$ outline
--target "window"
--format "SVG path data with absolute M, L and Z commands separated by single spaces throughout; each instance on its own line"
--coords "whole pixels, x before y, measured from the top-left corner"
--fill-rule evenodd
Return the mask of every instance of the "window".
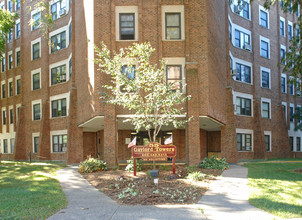
M 296 86 L 297 91 L 296 92 L 297 96 L 301 96 L 301 80 L 299 79 L 297 79 Z
M 266 149 L 267 152 L 271 152 L 271 132 L 269 131 L 264 131 L 264 137 L 265 141 Z
M 285 36 L 285 19 L 281 17 L 280 18 L 280 34 L 281 36 Z
M 8 43 L 12 42 L 13 38 L 13 31 L 12 28 L 8 34 Z
M 15 37 L 16 39 L 20 38 L 21 35 L 21 31 L 20 20 L 19 18 L 16 22 L 15 29 Z
M 36 73 L 32 75 L 32 86 L 33 84 L 32 90 L 35 90 L 40 89 L 40 73 Z
M 5 83 L 3 84 L 2 82 L 2 98 L 5 98 L 6 96 L 6 88 Z
M 2 119 L 3 125 L 6 125 L 6 110 L 2 110 Z
M 237 138 L 236 137 L 237 141 L 237 150 L 240 151 L 251 151 L 252 149 L 252 134 L 242 133 L 238 133 L 236 134 Z
M 11 51 L 8 56 L 9 60 L 8 61 L 8 69 L 12 69 L 13 67 L 13 56 Z
M 260 68 L 261 72 L 261 86 L 262 88 L 266 88 L 270 89 L 270 70 L 262 67 Z
M 286 93 L 287 92 L 286 89 L 286 74 L 281 74 L 281 91 L 282 93 Z
M 291 82 L 289 85 L 289 93 L 290 95 L 294 95 L 294 86 Z
M 1 59 L 1 71 L 4 72 L 5 72 L 5 55 L 3 55 Z
M 8 153 L 8 148 L 7 139 L 3 139 L 3 153 Z
M 125 14 L 127 13 L 122 13 L 119 15 L 120 29 L 120 40 L 134 40 L 135 38 L 135 14 L 133 13 Z
M 51 37 L 51 53 L 55 52 L 62 49 L 66 48 L 66 32 L 64 32 L 66 31 L 62 32 Z
M 251 116 L 251 99 L 244 98 L 240 97 L 236 97 L 236 114 L 238 115 L 242 115 Z
M 10 153 L 13 154 L 14 152 L 14 148 L 15 140 L 16 139 L 12 138 L 10 140 Z
M 290 150 L 293 151 L 294 151 L 294 142 L 293 144 L 294 140 L 292 136 L 289 137 L 290 146 Z
M 16 122 L 18 122 L 20 113 L 21 104 L 17 104 L 16 107 Z
M 33 60 L 40 58 L 40 43 L 39 42 L 34 44 L 33 43 L 32 48 L 33 53 L 32 56 Z
M 267 99 L 261 98 L 261 102 L 262 114 L 262 118 L 270 119 L 271 117 L 270 111 L 271 113 L 270 99 Z
M 166 27 L 166 40 L 177 40 L 181 39 L 181 13 L 166 13 L 165 17 Z
M 236 80 L 239 81 L 249 83 L 251 83 L 251 67 L 249 66 L 243 65 L 245 64 L 236 63 L 236 71 L 237 69 Z
M 13 81 L 10 81 L 9 84 L 9 95 L 10 97 L 13 96 L 13 92 L 14 94 L 13 90 L 14 92 L 13 87 Z
M 245 0 L 241 0 L 239 5 L 239 1 L 237 0 L 235 0 L 234 3 L 234 13 L 235 13 L 247 19 L 250 19 L 250 6 L 249 1 Z
M 33 153 L 38 153 L 39 139 L 39 134 L 33 134 Z
M 296 151 L 301 151 L 301 139 L 302 138 L 298 137 L 296 139 Z
M 19 78 L 20 79 L 16 79 L 16 93 L 17 95 L 21 94 L 21 79 Z
M 65 135 L 53 135 L 52 138 L 52 151 L 55 152 L 66 152 L 67 146 L 67 134 L 63 134 Z
M 290 122 L 293 122 L 294 106 L 290 105 Z
M 293 36 L 293 26 L 291 22 L 288 22 L 288 36 L 289 40 L 292 40 Z
M 269 60 L 270 56 L 270 52 L 269 39 L 265 38 L 260 36 L 260 55 L 265 58 L 268 58 Z
M 13 12 L 13 2 L 10 0 L 8 0 L 8 4 L 7 2 L 8 5 L 7 9 L 11 12 Z
M 33 120 L 40 120 L 41 118 L 41 107 L 40 103 L 33 104 L 33 108 L 32 106 L 33 110 Z
M 137 41 L 138 39 L 138 7 L 136 6 L 117 6 L 115 7 L 116 11 L 116 40 L 133 40 Z
M 233 41 L 232 40 L 232 25 L 230 21 L 229 22 L 229 27 L 228 25 L 229 35 L 229 40 Z
M 15 10 L 21 9 L 20 8 L 21 4 L 20 5 L 20 0 L 16 0 L 15 5 Z
M 235 30 L 235 46 L 240 48 L 243 49 L 251 50 L 250 37 L 250 35 L 236 29 Z
M 70 57 L 69 62 L 69 80 L 71 78 L 72 74 L 72 57 Z
M 14 122 L 14 120 L 13 109 L 9 109 L 10 123 L 11 124 L 15 123 Z
M 31 17 L 32 27 L 32 31 L 38 29 L 40 27 L 41 17 L 41 12 L 36 10 L 34 12 L 33 10 Z
M 286 122 L 287 120 L 287 103 L 286 102 L 282 102 L 282 109 L 284 114 L 285 120 Z
M 59 83 L 66 82 L 66 65 L 62 65 L 51 69 L 51 85 L 54 85 Z
M 172 89 L 175 90 L 182 90 L 182 82 L 181 84 L 182 78 L 182 66 L 180 65 L 168 65 L 166 68 L 167 84 L 172 83 L 170 84 L 174 84 L 173 85 Z
M 163 6 L 162 7 L 162 34 L 163 40 L 184 40 L 185 38 L 185 31 L 184 10 L 184 6 L 182 5 L 177 5 L 179 6 L 173 5 L 174 6 L 169 5 L 165 5 Z
M 52 110 L 52 118 L 58 117 L 62 117 L 67 115 L 66 104 L 66 98 L 62 98 L 64 99 L 55 100 L 51 102 Z
M 122 73 L 127 76 L 128 79 L 134 79 L 135 77 L 135 66 L 131 66 L 131 69 L 129 66 L 125 65 L 123 66 L 122 67 Z
M 269 14 L 267 10 L 263 7 L 260 4 L 259 9 L 259 23 L 262 27 L 269 28 Z
M 20 66 L 21 58 L 20 56 L 21 54 L 20 50 L 17 51 L 17 48 L 16 51 L 16 66 Z
M 280 3 L 280 6 L 283 10 L 284 8 L 284 2 L 282 1 L 278 2 Z
M 281 63 L 285 65 L 286 63 L 286 47 L 283 45 L 281 45 L 280 48 L 280 59 Z
M 52 4 L 51 5 L 51 15 L 53 20 L 55 20 L 65 15 L 66 13 L 66 5 L 65 0 L 63 1 L 58 1 Z

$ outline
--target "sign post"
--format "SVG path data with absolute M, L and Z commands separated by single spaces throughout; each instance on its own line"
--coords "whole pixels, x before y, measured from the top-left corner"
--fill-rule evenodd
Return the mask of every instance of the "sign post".
M 134 176 L 136 176 L 136 158 L 140 158 L 144 161 L 165 161 L 169 158 L 172 158 L 173 170 L 173 174 L 175 174 L 175 164 L 176 150 L 176 146 L 172 145 L 162 145 L 159 143 L 153 142 L 151 143 L 150 143 L 146 146 L 133 146 L 131 150 L 134 162 Z

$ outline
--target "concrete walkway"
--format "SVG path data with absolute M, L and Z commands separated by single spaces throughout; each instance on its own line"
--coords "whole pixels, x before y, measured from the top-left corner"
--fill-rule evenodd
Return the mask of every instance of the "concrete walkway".
M 144 220 L 178 220 L 211 219 L 241 219 L 239 220 L 252 219 L 262 220 L 265 219 L 278 219 L 248 204 L 247 172 L 247 168 L 242 167 L 235 165 L 231 165 L 229 170 L 225 171 L 222 176 L 212 183 L 210 188 L 202 198 L 196 205 L 154 206 L 121 206 L 88 183 L 77 171 L 77 167 L 68 167 L 57 172 L 57 176 L 61 183 L 64 192 L 67 196 L 69 202 L 68 206 L 49 218 L 50 220 L 65 219 L 81 219 L 124 220 L 133 220 L 137 219 Z

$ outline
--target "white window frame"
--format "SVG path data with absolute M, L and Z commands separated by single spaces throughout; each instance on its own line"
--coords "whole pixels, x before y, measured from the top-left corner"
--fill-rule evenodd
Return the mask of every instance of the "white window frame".
M 287 123 L 287 102 L 283 102 L 281 103 L 283 107 L 284 105 L 285 107 L 285 113 L 284 111 L 285 116 L 285 120 Z
M 50 131 L 50 143 L 51 153 L 57 153 L 61 154 L 63 153 L 67 153 L 67 151 L 65 152 L 53 152 L 53 136 L 58 135 L 67 135 L 68 138 L 68 131 L 66 130 L 56 130 L 54 131 Z
M 287 35 L 285 35 L 287 31 L 286 28 L 285 18 L 284 18 L 280 16 L 280 21 L 281 21 L 283 22 L 284 26 L 284 34 L 282 35 L 280 31 L 280 36 L 286 37 L 285 36 Z M 280 30 L 280 23 L 279 21 L 279 32 Z
M 253 130 L 247 129 L 236 128 L 236 139 L 237 137 L 238 132 L 240 134 L 250 134 L 251 136 L 251 150 L 249 151 L 238 151 L 237 146 L 237 140 L 236 143 L 236 148 L 237 152 L 253 152 L 254 150 L 254 139 Z
M 8 80 L 8 84 L 7 97 L 11 97 L 15 96 L 14 95 L 14 84 L 13 87 L 13 92 L 12 90 L 13 94 L 12 96 L 10 94 L 10 83 L 13 82 L 13 78 L 9 78 Z
M 260 57 L 268 59 L 270 59 L 270 39 L 266 38 L 262 36 L 260 36 L 260 40 L 259 43 L 260 49 L 259 47 L 260 51 Z M 266 41 L 264 42 L 268 43 L 268 57 L 265 57 L 261 56 L 261 41 Z
M 269 11 L 266 9 L 261 5 L 259 5 L 259 25 L 264 28 L 270 29 L 270 22 L 269 15 Z M 261 11 L 265 12 L 266 14 L 267 12 L 267 27 L 262 26 L 261 23 Z
M 291 26 L 291 30 L 292 36 L 291 35 L 292 39 L 294 35 L 293 31 L 294 33 L 293 23 L 290 21 L 288 21 L 288 26 Z M 286 31 L 286 32 L 288 36 L 289 41 L 290 39 L 288 33 L 288 27 Z
M 9 70 L 14 68 L 14 60 L 13 51 L 12 50 L 8 52 L 8 58 L 7 63 L 8 61 L 7 65 L 8 63 L 7 68 Z M 13 59 L 12 65 L 11 69 L 9 63 L 10 65 L 10 60 L 9 59 L 11 55 Z
M 58 85 L 68 82 L 70 80 L 69 67 L 69 59 L 70 61 L 69 57 L 68 59 L 57 62 L 49 65 L 49 86 L 51 86 L 49 87 Z M 56 67 L 63 66 L 61 65 L 66 65 L 66 82 L 63 82 L 52 85 L 51 82 L 51 70 Z
M 281 73 L 281 80 L 280 78 L 281 82 L 281 93 L 286 94 L 287 92 L 287 75 L 283 73 Z M 285 92 L 282 91 L 282 78 L 285 78 Z
M 267 119 L 271 119 L 272 114 L 271 107 L 272 109 L 271 104 L 271 99 L 261 97 L 261 114 L 262 118 Z M 263 102 L 265 102 L 269 103 L 269 118 L 264 118 L 263 115 Z
M 40 24 L 35 30 L 39 29 L 41 25 L 41 19 L 42 17 L 41 10 L 42 12 L 41 8 L 36 8 L 35 10 L 31 11 L 31 19 L 33 22 L 33 15 L 37 14 L 35 13 L 40 13 Z M 32 24 L 31 27 L 31 31 L 34 31 L 33 28 Z
M 1 119 L 2 129 L 2 133 L 8 133 L 6 131 L 7 123 L 8 125 L 7 120 L 7 114 L 8 116 L 6 107 L 2 107 L 1 111 L 2 109 L 1 113 L 1 117 L 2 121 Z M 4 123 L 3 113 L 5 110 L 6 118 L 6 123 L 4 126 L 3 121 Z
M 233 91 L 233 101 L 234 111 L 234 115 L 245 117 L 253 117 L 253 95 L 239 92 Z M 236 102 L 237 97 L 248 99 L 252 100 L 251 101 L 251 116 L 238 114 L 237 115 Z
M 0 58 L 1 64 L 0 62 L 1 67 L 1 71 L 2 73 L 6 71 L 7 68 L 6 63 L 7 62 L 5 53 L 3 53 L 2 56 L 1 60 Z M 3 57 L 5 61 L 4 65 L 5 63 L 4 68 L 3 70 L 2 66 L 2 61 Z
M 162 40 L 165 41 L 184 41 L 185 39 L 185 14 L 184 5 L 162 5 L 161 10 L 162 10 L 161 14 L 162 24 Z M 165 20 L 166 13 L 180 13 L 181 19 L 180 27 L 181 35 L 180 39 L 166 39 L 166 18 Z
M 32 70 L 31 73 L 31 91 L 35 91 L 41 89 L 42 87 L 41 71 L 41 68 L 37 68 L 39 69 Z M 39 89 L 33 90 L 33 75 L 37 73 L 39 73 L 39 79 L 40 77 L 39 84 Z
M 70 98 L 70 93 L 68 92 L 69 93 L 65 93 L 53 96 L 50 97 L 50 118 L 52 119 L 61 118 L 68 117 L 69 115 L 69 110 L 70 102 L 69 104 Z M 66 98 L 66 116 L 54 117 L 52 117 L 52 101 L 63 99 Z
M 0 9 L 4 9 L 3 8 L 5 9 L 5 1 L 2 1 L 0 4 Z
M 287 54 L 286 46 L 285 46 L 281 44 L 280 45 L 280 63 L 284 65 L 286 64 L 286 52 Z M 284 57 L 285 59 L 284 64 L 282 63 L 281 56 L 281 49 L 285 50 L 284 51 Z
M 115 27 L 116 37 L 116 41 L 138 41 L 139 37 L 139 28 L 138 11 L 138 6 L 116 6 L 115 9 Z M 134 39 L 132 40 L 120 40 L 120 28 L 119 15 L 122 13 L 133 13 L 134 15 L 135 22 Z
M 289 84 L 289 94 L 291 95 L 295 95 L 295 88 L 294 84 Z M 294 87 L 293 88 L 293 93 L 290 92 L 290 86 Z M 292 79 L 294 78 L 290 76 L 289 78 Z
M 49 33 L 49 40 L 51 40 L 51 36 L 52 37 L 65 31 L 65 35 L 66 47 L 61 49 L 55 52 L 57 52 L 63 50 L 67 48 L 68 48 L 70 42 L 69 41 L 69 25 L 70 24 L 67 25 Z M 51 54 L 51 43 L 49 46 L 49 54 Z M 71 22 L 71 21 L 70 19 L 69 23 Z
M 39 143 L 40 141 L 40 133 L 38 132 L 34 133 L 32 133 L 32 147 L 33 151 L 31 152 L 36 153 L 37 153 L 39 152 L 35 152 L 34 143 L 34 139 L 35 137 L 39 137 Z
M 293 110 L 293 115 L 295 112 L 295 104 L 291 103 L 289 105 L 290 109 L 292 106 Z M 290 121 L 290 124 L 293 125 L 294 125 L 295 121 L 295 119 L 292 120 L 294 121 Z
M 60 8 L 59 12 L 58 10 L 57 12 L 57 16 L 58 16 L 56 20 L 60 19 L 62 17 L 66 16 L 69 12 L 69 5 L 67 1 L 65 0 L 61 0 L 61 3 L 64 2 L 65 4 L 65 8 Z M 50 15 L 52 18 L 51 10 L 51 6 L 56 3 L 59 2 L 60 2 L 60 0 L 53 0 L 49 2 L 49 7 Z M 66 13 L 65 14 L 61 16 L 60 14 L 60 10 L 61 10 L 64 9 L 66 10 Z
M 261 88 L 270 89 L 271 89 L 271 70 L 268 68 L 267 68 L 260 66 L 260 84 Z M 262 87 L 262 72 L 264 71 L 269 73 L 269 88 Z
M 251 83 L 244 82 L 242 81 L 236 80 L 236 75 L 234 79 L 237 82 L 243 83 L 249 85 L 253 85 L 253 64 L 247 61 L 237 58 L 234 57 L 233 60 L 233 68 L 237 70 L 236 65 L 236 63 L 242 64 L 246 66 L 250 67 Z
M 233 46 L 234 46 L 237 48 L 251 52 L 252 52 L 252 36 L 251 31 L 240 26 L 235 24 L 232 24 L 232 42 Z M 249 35 L 250 39 L 250 50 L 245 49 L 240 47 L 237 47 L 235 45 L 235 30 L 237 30 L 246 34 Z
M 15 39 L 19 39 L 21 37 L 21 28 L 20 19 L 17 19 L 15 23 Z M 20 35 L 18 38 L 17 35 L 17 28 L 16 28 L 18 23 L 19 25 L 20 23 Z M 21 1 L 22 0 L 20 0 L 20 1 Z M 20 4 L 21 4 L 21 3 L 20 2 Z
M 264 135 L 265 135 L 269 136 L 270 140 L 270 151 L 265 151 L 268 152 L 272 152 L 272 132 L 270 131 L 264 131 Z
M 15 95 L 20 95 L 18 94 L 17 93 L 17 80 L 21 79 L 21 75 L 19 75 L 15 77 Z M 22 85 L 21 84 L 21 86 L 22 86 Z
M 31 105 L 32 107 L 32 121 L 38 121 L 42 120 L 42 101 L 43 100 L 40 99 L 32 101 Z M 40 104 L 40 119 L 38 120 L 34 120 L 34 115 L 33 117 L 34 110 L 33 106 L 36 104 Z
M 39 43 L 39 58 L 37 59 L 41 58 L 41 52 L 42 48 L 41 43 L 41 37 L 40 37 L 32 41 L 31 42 L 31 61 L 33 61 L 33 45 L 37 43 Z
M 17 65 L 17 52 L 20 52 L 20 47 L 17 47 L 15 50 L 15 67 L 19 67 Z M 20 55 L 20 64 L 21 62 L 21 53 Z
M 13 112 L 14 106 L 12 105 L 10 105 L 8 111 L 7 116 L 8 114 L 8 121 L 10 133 L 13 129 L 14 125 L 14 110 Z M 13 114 L 13 123 L 11 123 L 10 116 L 11 118 L 11 113 L 10 115 L 11 111 L 9 110 L 12 110 Z
M 238 0 L 233 0 L 233 2 L 231 6 L 231 11 L 235 14 L 247 20 L 251 20 L 252 15 L 251 11 L 251 7 L 250 0 L 245 0 L 249 5 L 249 19 L 244 17 L 242 12 L 242 15 L 241 12 L 239 14 L 234 11 L 234 6 L 238 5 Z M 243 11 L 242 9 L 241 11 Z
M 181 82 L 183 86 L 182 93 L 186 93 L 186 86 L 183 85 L 186 85 L 186 74 L 185 70 L 186 60 L 184 57 L 166 57 L 162 59 L 164 60 L 162 61 L 165 61 L 167 66 L 172 65 L 181 65 L 182 67 L 181 72 L 182 70 L 182 82 Z M 165 70 L 165 75 L 166 73 L 166 68 Z
M 16 113 L 15 111 L 16 115 L 16 123 L 17 123 L 19 119 L 18 112 L 18 108 L 21 108 L 21 104 L 16 104 L 16 110 L 15 108 Z

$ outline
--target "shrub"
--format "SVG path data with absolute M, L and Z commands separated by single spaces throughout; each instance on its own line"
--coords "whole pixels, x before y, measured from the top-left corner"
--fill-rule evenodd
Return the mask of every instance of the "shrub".
M 128 164 L 125 169 L 125 170 L 131 172 L 129 171 L 134 171 L 134 161 L 132 156 L 130 160 L 127 160 L 127 164 Z M 140 171 L 142 170 L 141 165 L 141 159 L 137 159 L 136 164 L 136 171 Z
M 189 173 L 187 177 L 186 178 L 192 181 L 202 181 L 206 176 L 207 178 L 207 175 L 200 172 L 201 171 L 197 171 L 195 172 Z
M 224 170 L 229 168 L 228 163 L 227 163 L 225 158 L 221 159 L 214 156 L 210 157 L 212 158 L 204 158 L 204 160 L 200 162 L 199 167 L 205 169 L 213 169 Z
M 107 163 L 102 160 L 100 160 L 93 158 L 90 157 L 84 161 L 80 163 L 79 168 L 79 172 L 82 172 L 89 173 L 98 171 L 107 170 Z

